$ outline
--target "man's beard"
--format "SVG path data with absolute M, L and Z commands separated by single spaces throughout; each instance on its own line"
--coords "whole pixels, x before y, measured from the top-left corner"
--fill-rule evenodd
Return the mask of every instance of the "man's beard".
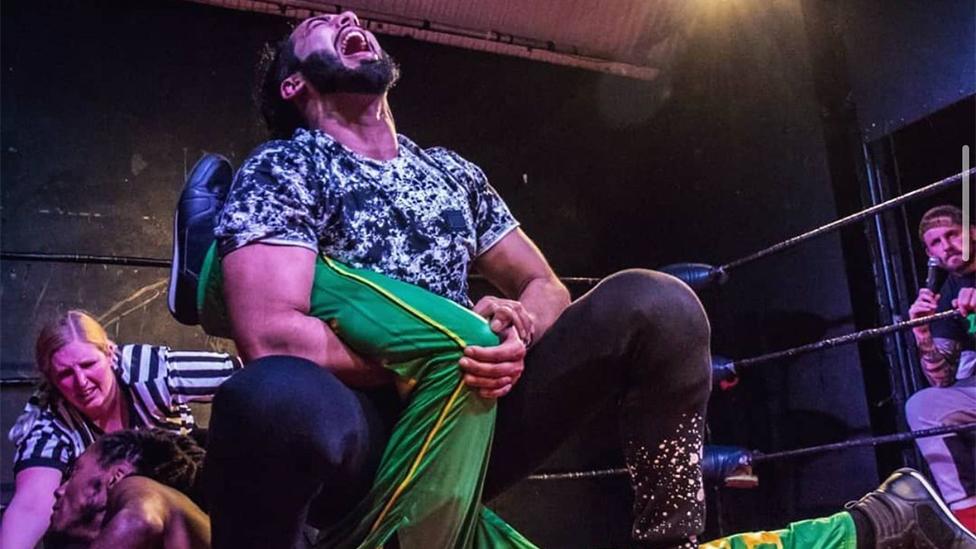
M 343 65 L 337 57 L 322 50 L 310 54 L 300 65 L 299 69 L 302 74 L 318 92 L 323 94 L 340 93 L 381 94 L 393 87 L 399 77 L 399 67 L 386 52 L 381 52 L 379 60 L 363 62 L 356 68 L 349 68 Z
M 976 261 L 976 256 L 973 255 L 976 250 L 971 249 L 970 254 L 970 258 L 967 262 L 961 260 L 962 253 L 957 254 L 953 254 L 954 256 L 958 255 L 960 258 L 960 262 L 953 266 L 950 266 L 944 263 L 943 267 L 953 275 L 960 276 L 964 275 L 971 271 Z

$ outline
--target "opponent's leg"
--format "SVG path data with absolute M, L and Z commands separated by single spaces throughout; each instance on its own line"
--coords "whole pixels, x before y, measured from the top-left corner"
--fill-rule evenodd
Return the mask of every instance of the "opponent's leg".
M 213 544 L 216 549 L 264 549 L 268 547 L 289 548 L 297 545 L 310 503 L 320 492 L 330 497 L 332 521 L 345 516 L 359 498 L 368 491 L 390 429 L 370 395 L 347 388 L 326 370 L 306 360 L 295 357 L 277 356 L 253 361 L 221 386 L 214 399 L 206 458 L 202 478 L 212 524 Z
M 801 521 L 792 523 L 783 530 L 741 533 L 711 541 L 700 546 L 700 549 L 855 549 L 857 545 L 855 526 L 850 514 L 846 512 L 840 512 L 829 517 Z
M 370 494 L 351 516 L 357 520 L 339 526 L 326 535 L 327 546 L 350 547 L 362 540 L 363 546 L 377 546 L 398 530 L 401 547 L 470 547 L 479 515 L 480 490 L 494 423 L 494 402 L 481 399 L 461 382 L 457 364 L 465 345 L 495 345 L 498 341 L 483 319 L 468 310 L 414 286 L 367 271 L 351 269 L 326 259 L 316 263 L 310 314 L 328 321 L 334 332 L 359 353 L 380 358 L 412 386 L 409 405 L 403 413 L 388 444 Z M 210 265 L 204 304 L 219 307 L 219 270 Z M 516 540 L 510 547 L 531 547 Z M 214 314 L 203 314 L 203 318 L 214 318 Z
M 510 394 L 500 401 L 495 443 L 485 486 L 489 498 L 532 471 L 585 419 L 610 401 L 618 402 L 625 454 L 635 492 L 633 538 L 647 545 L 673 546 L 685 543 L 704 527 L 704 501 L 700 465 L 705 408 L 710 389 L 709 327 L 705 313 L 691 289 L 673 277 L 652 271 L 630 270 L 609 277 L 573 303 L 528 353 L 524 375 Z
M 412 385 L 410 399 L 388 444 L 369 499 L 353 515 L 369 519 L 358 523 L 352 534 L 332 535 L 337 547 L 354 546 L 343 540 L 359 540 L 365 532 L 366 536 L 358 547 L 375 547 L 397 530 L 400 547 L 470 547 L 475 542 L 476 526 L 480 526 L 480 494 L 494 423 L 494 402 L 482 399 L 462 383 L 457 364 L 466 345 L 496 345 L 498 340 L 482 318 L 452 302 L 408 284 L 366 271 L 351 269 L 325 258 L 317 267 L 312 296 L 311 315 L 327 319 L 337 335 L 359 352 L 389 360 L 389 366 Z M 533 547 L 509 528 L 493 529 L 492 547 Z

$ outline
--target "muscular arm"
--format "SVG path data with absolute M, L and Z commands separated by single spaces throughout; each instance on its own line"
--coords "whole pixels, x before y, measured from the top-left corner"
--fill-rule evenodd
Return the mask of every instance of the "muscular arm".
M 229 253 L 222 262 L 225 298 L 236 345 L 246 361 L 272 355 L 288 355 L 301 357 L 327 368 L 349 386 L 370 386 L 388 382 L 392 376 L 387 370 L 360 357 L 343 344 L 322 320 L 308 316 L 316 255 L 313 251 L 302 247 L 252 244 Z
M 504 293 L 506 297 L 519 301 L 532 318 L 532 332 L 529 341 L 535 341 L 546 332 L 570 303 L 570 297 L 567 289 L 558 279 L 540 251 L 519 228 L 505 236 L 494 246 L 478 258 L 475 264 L 476 269 Z
M 0 527 L 0 547 L 8 549 L 31 549 L 39 542 L 48 527 L 55 498 L 54 493 L 60 484 L 62 477 L 61 470 L 49 467 L 27 467 L 16 474 L 15 481 L 15 494 L 3 515 L 3 521 Z
M 478 389 L 481 396 L 487 398 L 498 398 L 508 393 L 523 373 L 527 344 L 537 340 L 552 326 L 569 304 L 569 293 L 555 275 L 537 247 L 519 229 L 511 232 L 478 259 L 475 266 L 487 279 L 501 290 L 512 302 L 488 296 L 479 301 L 474 310 L 490 320 L 492 330 L 500 335 L 501 343 L 494 347 L 468 346 L 459 364 L 465 373 L 464 380 L 468 386 Z

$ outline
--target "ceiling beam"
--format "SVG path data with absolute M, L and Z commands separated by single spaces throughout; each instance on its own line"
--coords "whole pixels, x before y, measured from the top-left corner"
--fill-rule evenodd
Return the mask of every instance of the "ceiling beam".
M 450 46 L 505 55 L 611 74 L 624 77 L 648 81 L 656 79 L 660 72 L 658 68 L 621 62 L 586 54 L 577 47 L 492 31 L 470 29 L 424 20 L 357 9 L 357 13 L 365 28 L 374 33 L 403 37 Z M 188 0 L 193 2 L 226 8 L 270 14 L 297 20 L 301 20 L 315 15 L 337 13 L 344 8 L 337 4 L 305 0 Z

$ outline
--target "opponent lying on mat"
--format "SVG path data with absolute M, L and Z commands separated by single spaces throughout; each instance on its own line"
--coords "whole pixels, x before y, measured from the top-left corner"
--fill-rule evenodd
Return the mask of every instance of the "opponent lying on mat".
M 70 473 L 57 491 L 50 529 L 52 535 L 45 542 L 53 541 L 72 547 L 86 547 L 102 549 L 142 549 L 148 547 L 159 547 L 165 549 L 202 549 L 210 547 L 210 520 L 188 496 L 202 465 L 204 453 L 191 438 L 160 430 L 123 430 L 104 436 L 93 444 L 76 460 Z
M 210 548 L 210 524 L 207 516 L 185 495 L 194 483 L 204 454 L 189 438 L 158 430 L 143 431 L 125 430 L 105 436 L 83 453 L 66 481 L 58 490 L 51 531 L 66 546 L 117 549 L 159 547 L 166 549 Z M 878 489 L 848 506 L 848 510 L 829 517 L 798 522 L 780 531 L 739 534 L 704 544 L 701 549 L 882 549 L 890 547 L 910 547 L 950 549 L 971 549 L 976 546 L 976 537 L 961 527 L 925 480 L 915 471 L 904 469 L 895 473 Z
M 10 431 L 10 438 L 17 448 L 13 457 L 16 491 L 4 514 L 0 534 L 0 545 L 6 549 L 30 549 L 37 545 L 49 524 L 55 491 L 76 459 L 100 436 L 127 428 L 143 429 L 161 426 L 180 434 L 189 435 L 196 425 L 189 402 L 209 402 L 219 385 L 241 367 L 240 359 L 229 354 L 197 351 L 174 351 L 166 347 L 140 344 L 116 345 L 93 317 L 79 310 L 68 310 L 40 328 L 35 347 L 36 366 L 41 382 Z

